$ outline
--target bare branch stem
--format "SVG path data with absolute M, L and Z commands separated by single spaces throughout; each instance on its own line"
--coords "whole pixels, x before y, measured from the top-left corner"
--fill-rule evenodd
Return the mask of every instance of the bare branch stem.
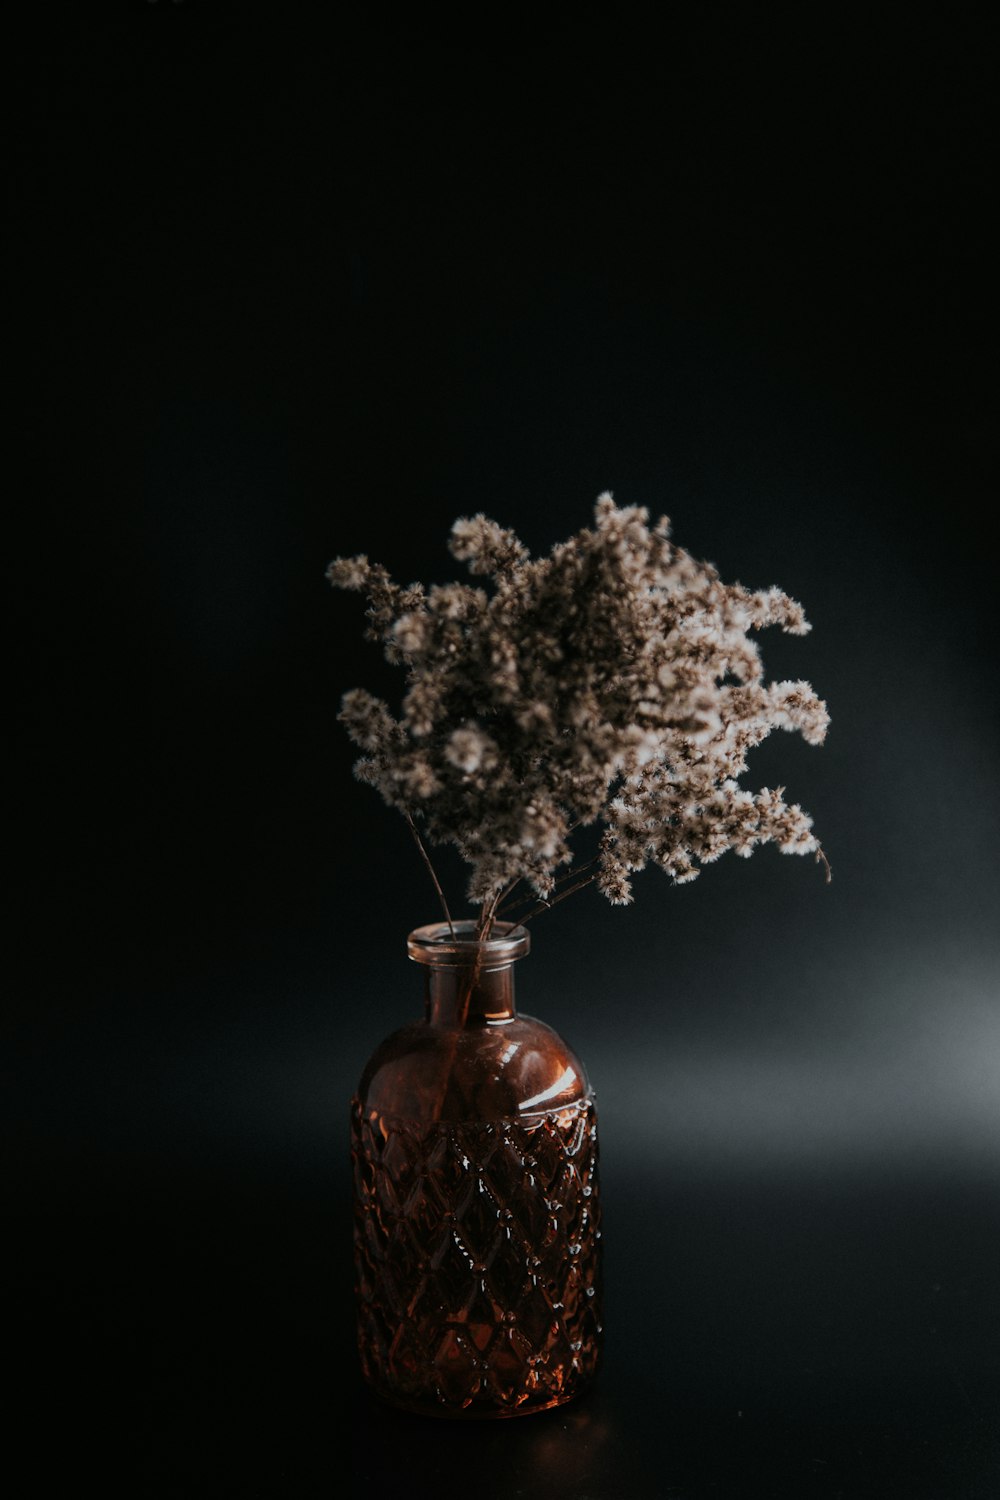
M 600 859 L 599 855 L 571 869 L 562 876 L 556 879 L 555 884 L 556 889 L 571 880 L 576 880 L 586 871 L 591 869 Z M 525 896 L 518 899 L 509 910 L 514 912 L 520 907 L 527 905 L 533 900 L 542 900 L 531 896 Z M 501 899 L 505 899 L 514 886 L 512 885 Z M 549 905 L 554 904 L 553 900 L 549 901 Z
M 433 883 L 453 940 L 456 936 L 454 926 L 442 888 L 428 854 L 411 815 L 408 811 L 404 810 L 404 816 Z
M 549 900 L 539 898 L 539 904 L 524 917 L 519 920 L 518 925 L 523 926 L 542 912 L 549 909 L 579 890 L 592 883 L 597 877 L 596 872 L 580 880 Z

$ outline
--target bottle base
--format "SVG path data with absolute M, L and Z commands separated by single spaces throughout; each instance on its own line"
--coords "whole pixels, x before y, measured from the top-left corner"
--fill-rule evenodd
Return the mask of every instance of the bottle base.
M 533 1400 L 529 1395 L 519 1404 L 502 1405 L 473 1399 L 464 1405 L 453 1405 L 430 1399 L 411 1398 L 403 1394 L 385 1390 L 369 1381 L 365 1381 L 365 1388 L 383 1405 L 417 1416 L 446 1421 L 484 1421 L 507 1420 L 541 1414 L 583 1399 L 591 1392 L 593 1381 L 587 1380 L 580 1382 L 571 1389 L 556 1395 L 548 1394 Z

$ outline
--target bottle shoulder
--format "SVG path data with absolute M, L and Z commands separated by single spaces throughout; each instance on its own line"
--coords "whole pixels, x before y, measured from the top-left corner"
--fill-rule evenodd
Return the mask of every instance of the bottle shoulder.
M 526 1014 L 499 1021 L 473 1021 L 463 1028 L 440 1027 L 423 1020 L 403 1027 L 388 1036 L 375 1050 L 364 1069 L 358 1091 L 359 1104 L 364 1110 L 422 1120 L 480 1120 L 518 1117 L 559 1108 L 591 1096 L 585 1067 L 570 1046 L 549 1025 Z

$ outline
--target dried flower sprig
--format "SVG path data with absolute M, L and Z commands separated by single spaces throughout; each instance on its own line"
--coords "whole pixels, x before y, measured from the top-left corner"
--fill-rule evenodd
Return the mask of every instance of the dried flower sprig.
M 404 814 L 433 875 L 425 844 L 452 843 L 471 867 L 468 897 L 481 907 L 480 929 L 485 932 L 520 881 L 534 893 L 525 921 L 592 881 L 614 905 L 632 900 L 631 876 L 652 862 L 681 884 L 730 848 L 745 858 L 763 842 L 826 862 L 807 814 L 778 788 L 750 792 L 739 785 L 749 750 L 776 728 L 798 731 L 811 745 L 823 742 L 829 721 L 826 707 L 804 680 L 765 683 L 758 648 L 747 632 L 774 625 L 793 635 L 810 630 L 801 606 L 776 588 L 758 592 L 722 583 L 714 566 L 697 561 L 671 541 L 667 517 L 650 527 L 646 508 L 620 507 L 605 493 L 597 501 L 594 524 L 535 560 L 514 534 L 481 515 L 455 521 L 450 552 L 493 589 L 458 583 L 402 588 L 365 556 L 334 560 L 326 573 L 333 586 L 367 595 L 368 638 L 381 643 L 388 660 L 405 668 L 406 686 L 400 717 L 362 688 L 344 694 L 340 717 L 362 754 L 354 772 Z M 572 831 L 596 823 L 601 827 L 598 849 L 583 867 L 573 867 Z

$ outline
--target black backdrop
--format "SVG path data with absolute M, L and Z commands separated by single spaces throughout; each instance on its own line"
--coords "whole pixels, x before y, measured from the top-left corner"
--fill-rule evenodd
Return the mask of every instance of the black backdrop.
M 994 63 L 975 17 L 893 11 L 855 23 L 827 12 L 700 9 L 682 19 L 569 21 L 549 31 L 391 22 L 325 32 L 318 15 L 162 0 L 102 15 L 45 16 L 19 58 L 14 309 L 27 314 L 18 429 L 29 455 L 9 573 L 16 708 L 14 923 L 28 960 L 8 1011 L 11 1237 L 26 1250 L 13 1296 L 30 1323 L 22 1390 L 43 1431 L 32 1450 L 38 1473 L 69 1458 L 131 1494 L 756 1495 L 986 1498 L 1000 1482 L 996 1397 L 1000 1019 L 997 1014 L 994 610 L 988 100 Z M 726 859 L 682 890 L 649 873 L 626 912 L 586 891 L 538 923 L 521 1003 L 562 1030 L 587 1060 L 603 1114 L 608 1292 L 606 1369 L 590 1400 L 529 1422 L 457 1429 L 380 1412 L 359 1388 L 351 1342 L 345 1107 L 367 1052 L 420 1004 L 401 940 L 435 905 L 402 825 L 350 777 L 351 750 L 334 718 L 340 693 L 359 683 L 393 695 L 395 675 L 361 639 L 361 605 L 324 583 L 330 557 L 365 550 L 405 581 L 458 577 L 444 544 L 453 517 L 483 509 L 540 552 L 586 523 L 601 489 L 672 516 L 678 541 L 749 585 L 779 584 L 806 604 L 813 635 L 762 642 L 772 676 L 807 676 L 829 703 L 834 727 L 821 751 L 784 736 L 758 750 L 752 784 L 782 783 L 813 813 L 835 874 L 762 850 L 750 863 Z

